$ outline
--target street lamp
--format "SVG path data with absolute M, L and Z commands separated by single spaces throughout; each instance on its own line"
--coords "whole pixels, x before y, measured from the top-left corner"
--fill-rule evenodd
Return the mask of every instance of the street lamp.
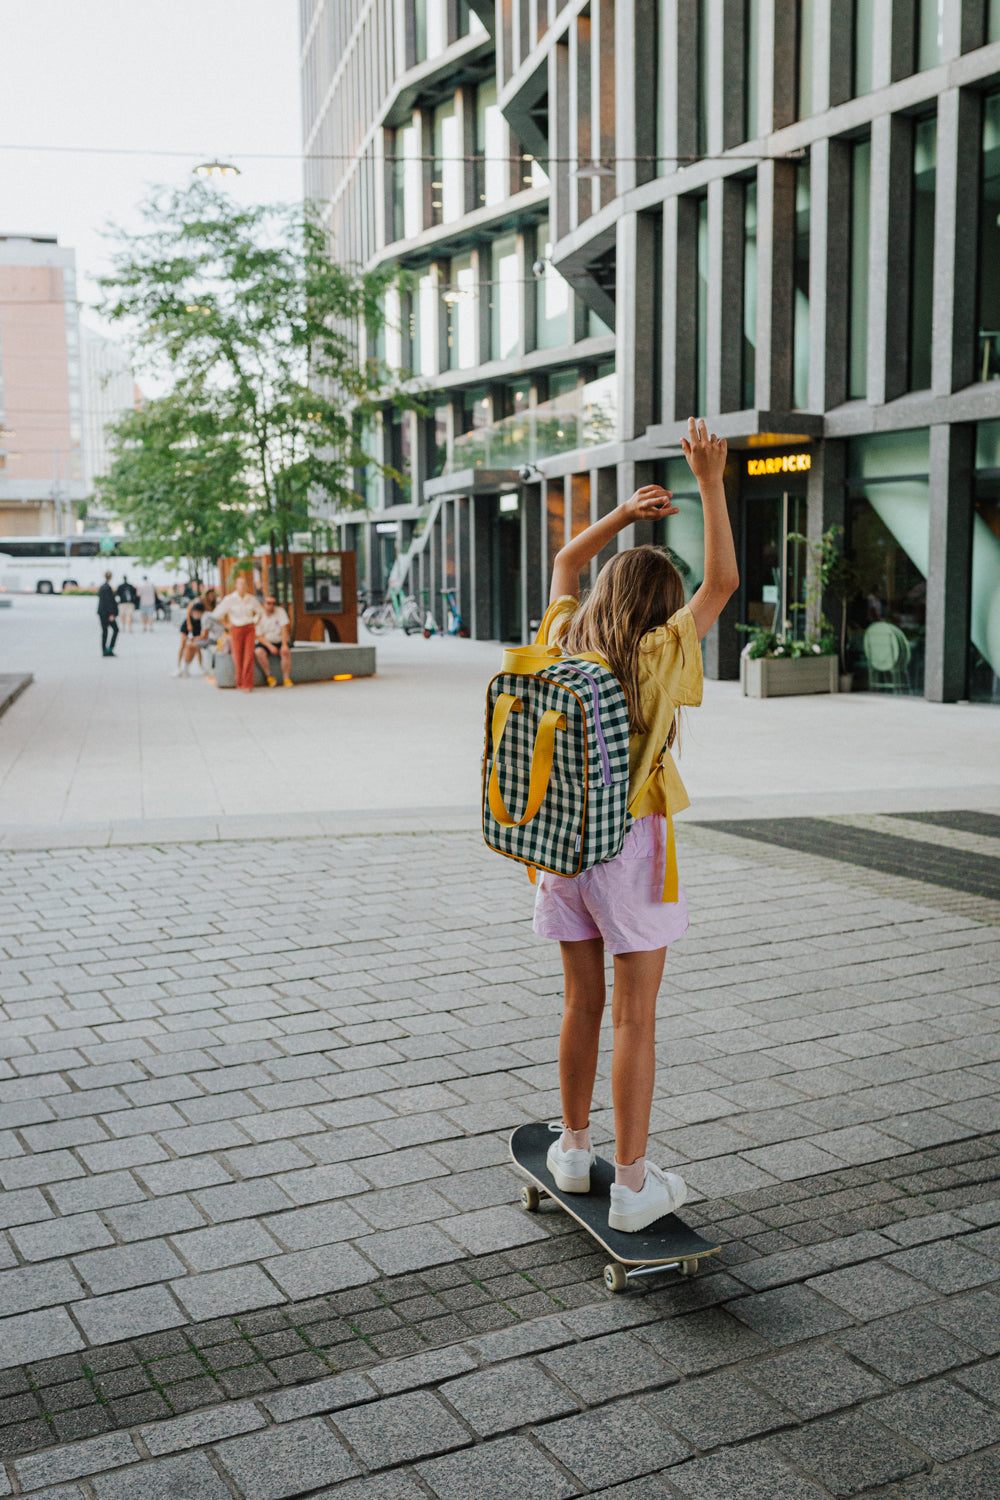
M 194 174 L 204 178 L 217 177 L 223 178 L 240 175 L 240 169 L 233 164 L 215 159 L 211 161 L 204 162 L 196 166 L 193 170 Z

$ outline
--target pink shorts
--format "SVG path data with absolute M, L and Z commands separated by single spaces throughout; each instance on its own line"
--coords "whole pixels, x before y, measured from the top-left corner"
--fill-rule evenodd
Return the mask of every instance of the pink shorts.
M 680 938 L 689 926 L 686 898 L 682 887 L 676 904 L 662 902 L 668 828 L 664 815 L 654 814 L 637 820 L 627 832 L 621 853 L 613 860 L 599 864 L 572 878 L 539 871 L 536 892 L 533 927 L 539 935 L 566 943 L 601 938 L 611 954 L 652 951 L 665 947 Z

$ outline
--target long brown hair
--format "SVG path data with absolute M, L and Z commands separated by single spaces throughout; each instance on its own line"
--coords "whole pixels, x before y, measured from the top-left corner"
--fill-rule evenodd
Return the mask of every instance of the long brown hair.
M 592 590 L 558 642 L 566 653 L 589 651 L 600 653 L 621 684 L 627 700 L 630 731 L 644 734 L 648 728 L 642 711 L 639 683 L 640 644 L 644 634 L 665 624 L 686 602 L 681 575 L 662 549 L 643 544 L 616 555 L 602 568 Z M 671 726 L 667 743 L 672 746 L 677 732 L 676 717 Z

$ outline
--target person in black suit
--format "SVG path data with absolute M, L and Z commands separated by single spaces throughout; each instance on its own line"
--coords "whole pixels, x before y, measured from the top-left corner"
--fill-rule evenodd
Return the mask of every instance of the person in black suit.
M 105 573 L 105 580 L 100 588 L 98 596 L 98 614 L 101 626 L 102 656 L 115 656 L 114 648 L 119 634 L 117 620 L 118 604 L 111 582 L 111 571 Z

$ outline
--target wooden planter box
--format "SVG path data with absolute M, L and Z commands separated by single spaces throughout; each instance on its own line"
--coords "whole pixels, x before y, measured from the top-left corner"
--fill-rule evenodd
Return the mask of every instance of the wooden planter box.
M 834 655 L 796 658 L 741 658 L 741 682 L 743 695 L 762 698 L 777 696 L 822 693 L 837 693 L 839 688 L 838 658 Z

